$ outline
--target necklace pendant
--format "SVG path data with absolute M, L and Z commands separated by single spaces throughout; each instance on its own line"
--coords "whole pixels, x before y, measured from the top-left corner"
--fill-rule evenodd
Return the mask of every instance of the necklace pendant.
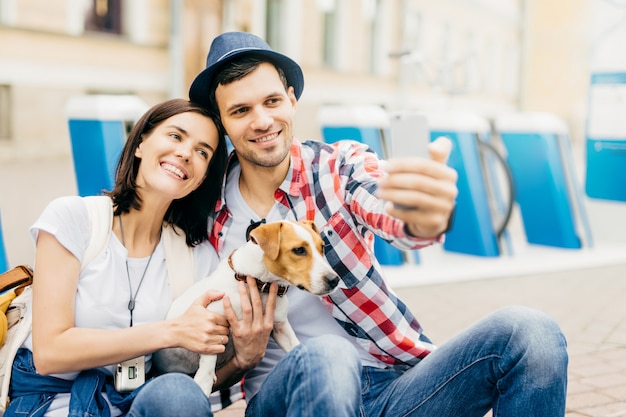
M 135 301 L 131 299 L 130 301 L 129 299 L 128 306 L 128 310 L 132 312 L 134 310 L 135 306 Z

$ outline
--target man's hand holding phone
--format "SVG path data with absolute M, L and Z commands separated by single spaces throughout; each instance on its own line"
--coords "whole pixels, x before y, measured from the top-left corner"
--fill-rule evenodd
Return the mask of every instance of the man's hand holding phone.
M 385 167 L 388 174 L 379 181 L 378 197 L 388 201 L 387 209 L 388 213 L 406 223 L 407 232 L 416 237 L 427 238 L 437 237 L 447 229 L 450 217 L 454 209 L 456 196 L 458 192 L 456 185 L 457 171 L 445 165 L 452 149 L 452 142 L 447 137 L 440 137 L 430 143 L 426 117 L 415 113 L 405 113 L 391 118 L 391 136 L 390 141 L 391 157 Z

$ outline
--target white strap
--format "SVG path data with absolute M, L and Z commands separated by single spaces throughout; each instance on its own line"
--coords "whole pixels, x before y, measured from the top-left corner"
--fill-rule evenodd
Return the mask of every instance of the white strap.
M 89 243 L 82 260 L 81 265 L 81 272 L 85 266 L 95 259 L 99 254 L 103 252 L 108 245 L 109 240 L 112 229 L 113 213 L 112 199 L 107 196 L 89 196 L 83 198 L 87 208 L 90 231 L 90 238 Z
M 173 299 L 175 299 L 194 283 L 195 279 L 195 265 L 193 249 L 186 244 L 186 237 L 184 232 L 175 226 L 170 224 L 164 223 L 162 233 L 169 281 Z
M 186 237 L 184 232 L 175 226 L 164 223 L 163 234 L 164 250 L 168 273 L 168 278 L 173 300 L 177 297 L 187 288 L 193 284 L 195 277 L 195 267 L 193 249 L 186 244 Z M 107 247 L 112 229 L 113 213 L 112 200 L 107 196 L 91 196 L 83 198 L 87 207 L 91 234 L 90 240 L 81 264 L 81 270 Z

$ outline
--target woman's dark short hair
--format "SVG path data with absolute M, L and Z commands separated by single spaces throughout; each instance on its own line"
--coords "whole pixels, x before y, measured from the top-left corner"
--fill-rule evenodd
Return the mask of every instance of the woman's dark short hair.
M 119 159 L 116 170 L 116 179 L 114 189 L 106 194 L 112 198 L 115 208 L 114 214 L 118 215 L 129 212 L 131 208 L 139 210 L 142 202 L 137 192 L 138 186 L 136 180 L 141 159 L 135 156 L 135 151 L 142 141 L 144 135 L 148 135 L 163 122 L 173 116 L 189 112 L 197 113 L 212 119 L 218 129 L 218 145 L 208 167 L 206 176 L 200 186 L 185 197 L 173 201 L 166 212 L 165 221 L 175 225 L 182 229 L 186 235 L 186 241 L 189 246 L 194 246 L 207 239 L 208 217 L 215 207 L 217 201 L 220 197 L 222 182 L 226 164 L 227 152 L 225 138 L 222 127 L 214 113 L 203 107 L 187 100 L 181 99 L 171 99 L 153 106 L 137 121 L 130 132 Z

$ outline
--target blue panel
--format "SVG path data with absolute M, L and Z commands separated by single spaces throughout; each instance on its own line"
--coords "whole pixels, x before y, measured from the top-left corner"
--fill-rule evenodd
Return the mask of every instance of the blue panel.
M 3 235 L 2 226 L 1 215 L 0 217 L 0 273 L 2 273 L 8 270 L 9 268 L 8 258 L 7 258 Z
M 492 220 L 481 162 L 475 134 L 469 132 L 431 131 L 431 141 L 440 136 L 447 136 L 453 143 L 453 148 L 447 164 L 458 171 L 456 210 L 451 231 L 446 236 L 444 248 L 449 251 L 482 256 L 496 256 L 500 254 Z
M 123 121 L 70 120 L 69 125 L 74 165 L 79 195 L 83 196 L 100 194 L 104 189 L 111 190 L 114 184 L 115 168 L 126 139 Z
M 626 139 L 622 140 L 607 140 L 588 138 L 586 149 L 586 161 L 587 165 L 585 190 L 588 197 L 618 201 L 626 201 Z
M 385 156 L 380 135 L 380 130 L 372 127 L 362 128 L 344 126 L 344 127 L 334 127 L 322 127 L 322 134 L 326 143 L 333 143 L 341 140 L 350 139 L 367 145 L 382 158 Z
M 596 73 L 592 74 L 591 79 L 591 84 L 626 84 L 626 73 L 622 72 L 606 72 L 602 73 Z
M 528 242 L 536 244 L 568 248 L 581 248 L 581 242 L 576 232 L 571 201 L 568 191 L 568 182 L 563 164 L 557 135 L 553 134 L 525 133 L 511 133 L 501 132 L 501 136 L 507 150 L 507 158 L 513 178 L 516 194 L 516 200 L 519 205 Z
M 381 265 L 393 265 L 398 266 L 403 264 L 403 260 L 402 251 L 395 247 L 390 244 L 381 238 L 375 235 L 374 242 L 374 250 L 376 257 L 378 261 Z

